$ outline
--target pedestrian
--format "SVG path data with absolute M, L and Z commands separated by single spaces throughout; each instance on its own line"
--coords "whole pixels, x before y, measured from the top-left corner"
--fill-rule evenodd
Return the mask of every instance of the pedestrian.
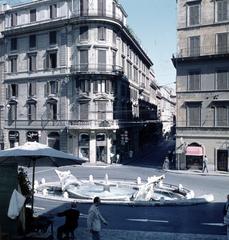
M 92 240 L 100 240 L 101 223 L 107 225 L 107 222 L 103 217 L 100 212 L 98 207 L 101 203 L 101 201 L 99 197 L 95 197 L 93 201 L 93 203 L 88 212 L 87 225 L 92 237 Z
M 229 240 L 229 193 L 227 196 L 227 201 L 224 206 L 223 212 L 224 216 L 224 223 L 227 227 L 227 239 Z
M 208 169 L 207 165 L 208 163 L 208 159 L 206 155 L 205 155 L 203 159 L 203 166 L 202 171 L 204 174 L 205 170 L 206 170 L 208 174 Z
M 169 160 L 167 156 L 166 155 L 162 168 L 164 170 L 168 170 L 169 168 Z
M 78 221 L 80 214 L 79 210 L 76 209 L 77 207 L 76 203 L 74 202 L 71 203 L 71 208 L 62 212 L 58 213 L 57 216 L 61 217 L 65 217 L 65 223 L 59 227 L 58 226 L 57 233 L 57 239 L 59 240 L 64 239 L 63 236 L 64 234 L 67 238 L 67 239 L 69 238 L 69 234 L 72 234 L 73 240 L 74 238 L 74 232 L 75 230 L 78 226 Z

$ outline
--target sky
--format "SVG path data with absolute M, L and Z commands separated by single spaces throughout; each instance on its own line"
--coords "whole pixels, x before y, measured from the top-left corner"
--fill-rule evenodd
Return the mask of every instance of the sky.
M 164 85 L 175 88 L 176 72 L 174 67 L 171 61 L 172 54 L 176 52 L 176 0 L 119 0 L 119 1 L 128 15 L 127 22 L 128 24 L 135 33 L 140 40 L 143 47 L 154 64 L 153 68 L 155 72 L 158 85 Z
M 176 52 L 176 0 L 119 0 L 119 1 L 125 10 L 128 15 L 127 22 L 130 27 L 135 33 L 140 40 L 143 47 L 154 64 L 153 68 L 155 72 L 158 85 L 163 85 L 175 88 L 176 72 L 174 67 L 171 61 L 172 54 Z M 11 3 L 23 2 L 26 0 L 11 0 Z

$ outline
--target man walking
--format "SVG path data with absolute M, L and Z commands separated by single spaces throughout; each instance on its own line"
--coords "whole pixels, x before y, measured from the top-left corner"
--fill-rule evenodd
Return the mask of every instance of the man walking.
M 208 167 L 207 169 L 208 160 L 206 154 L 203 159 L 203 167 L 202 171 L 204 174 L 205 170 L 206 170 L 208 174 Z
M 107 225 L 107 221 L 104 219 L 99 210 L 98 206 L 99 206 L 101 202 L 99 197 L 95 197 L 93 202 L 94 202 L 90 208 L 88 213 L 87 224 L 89 230 L 92 235 L 92 240 L 100 240 L 101 223 Z

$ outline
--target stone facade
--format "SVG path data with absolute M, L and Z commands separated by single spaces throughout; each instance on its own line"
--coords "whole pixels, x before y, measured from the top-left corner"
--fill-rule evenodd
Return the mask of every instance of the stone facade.
M 127 27 L 126 22 L 126 13 L 116 0 L 76 0 L 70 1 L 58 0 L 54 1 L 42 0 L 13 6 L 5 11 L 5 29 L 2 33 L 4 37 L 6 50 L 5 59 L 6 74 L 5 78 L 6 98 L 4 105 L 6 109 L 6 115 L 4 141 L 6 148 L 29 141 L 35 140 L 84 158 L 93 163 L 100 161 L 109 163 L 125 156 L 131 149 L 137 151 L 139 146 L 138 136 L 141 128 L 138 120 L 147 120 L 140 116 L 141 110 L 147 104 L 149 112 L 157 107 L 150 97 L 151 89 L 151 84 L 154 80 L 150 71 L 153 64 Z
M 228 48 L 229 4 L 227 0 L 217 0 L 219 1 L 203 0 L 196 1 L 190 0 L 178 0 L 177 3 L 178 14 L 177 19 L 178 53 L 173 58 L 173 63 L 177 70 L 177 82 L 176 86 L 177 98 L 177 127 L 176 131 L 177 137 L 176 141 L 177 163 L 177 168 L 183 169 L 190 168 L 195 168 L 202 169 L 202 164 L 203 156 L 207 155 L 209 162 L 209 169 L 217 171 L 228 171 L 229 129 L 229 65 L 228 61 L 229 53 Z

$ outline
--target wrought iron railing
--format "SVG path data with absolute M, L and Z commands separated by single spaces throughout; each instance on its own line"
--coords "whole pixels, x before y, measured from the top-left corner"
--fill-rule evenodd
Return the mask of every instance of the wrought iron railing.
M 190 57 L 207 56 L 211 55 L 228 54 L 229 54 L 229 46 L 225 45 L 217 45 L 215 46 L 207 46 L 192 48 L 183 48 L 178 51 L 178 52 L 173 56 L 177 58 Z
M 78 64 L 76 65 L 72 65 L 71 68 L 71 72 L 76 73 L 103 73 L 118 74 L 122 74 L 123 72 L 123 68 L 120 66 L 116 65 L 98 64 Z

